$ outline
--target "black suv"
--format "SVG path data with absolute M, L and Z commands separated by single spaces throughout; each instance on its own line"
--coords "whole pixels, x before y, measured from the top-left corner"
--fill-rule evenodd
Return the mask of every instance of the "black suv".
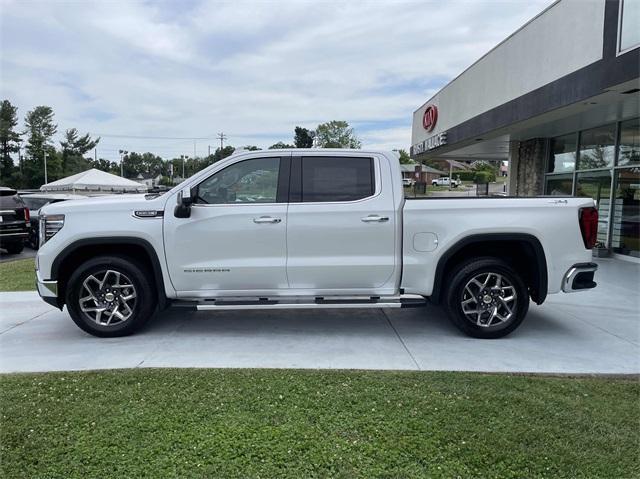
M 15 189 L 0 186 L 0 248 L 6 249 L 9 254 L 14 254 L 19 253 L 23 250 L 25 240 L 28 236 L 30 220 L 29 211 Z

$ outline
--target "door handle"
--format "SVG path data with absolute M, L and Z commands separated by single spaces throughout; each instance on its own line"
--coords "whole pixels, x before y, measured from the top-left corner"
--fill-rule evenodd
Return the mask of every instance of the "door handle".
M 361 218 L 361 221 L 366 222 L 387 222 L 389 219 L 389 217 L 385 216 L 373 215 L 369 215 L 369 216 Z
M 258 224 L 271 223 L 280 223 L 281 219 L 279 218 L 267 216 L 261 216 L 263 217 L 255 218 L 254 217 L 253 222 Z

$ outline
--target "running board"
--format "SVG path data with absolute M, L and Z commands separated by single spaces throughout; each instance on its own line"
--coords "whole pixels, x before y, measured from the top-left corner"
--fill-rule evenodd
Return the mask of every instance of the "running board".
M 189 307 L 201 311 L 224 310 L 256 310 L 279 309 L 345 309 L 378 308 L 404 308 L 425 306 L 427 302 L 425 298 L 419 296 L 403 297 L 362 297 L 350 298 L 330 297 L 302 298 L 225 298 L 194 301 L 177 301 L 172 304 L 178 307 Z

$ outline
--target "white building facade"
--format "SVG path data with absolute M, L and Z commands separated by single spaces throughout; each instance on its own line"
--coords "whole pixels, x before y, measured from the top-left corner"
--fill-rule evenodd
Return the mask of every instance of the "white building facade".
M 416 110 L 413 115 L 411 156 L 415 159 L 509 160 L 509 194 L 514 196 L 549 195 L 591 196 L 597 201 L 600 215 L 599 239 L 603 247 L 622 255 L 640 258 L 640 0 L 558 0 L 477 61 Z

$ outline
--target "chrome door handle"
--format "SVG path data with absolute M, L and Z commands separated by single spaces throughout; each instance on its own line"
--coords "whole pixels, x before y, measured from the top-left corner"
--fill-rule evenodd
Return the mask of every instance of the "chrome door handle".
M 253 222 L 258 224 L 271 223 L 280 223 L 281 219 L 279 218 L 267 216 L 261 216 L 263 217 L 255 218 L 254 217 Z
M 376 215 L 369 215 L 369 216 L 361 218 L 361 221 L 366 222 L 387 222 L 389 219 L 389 217 Z

